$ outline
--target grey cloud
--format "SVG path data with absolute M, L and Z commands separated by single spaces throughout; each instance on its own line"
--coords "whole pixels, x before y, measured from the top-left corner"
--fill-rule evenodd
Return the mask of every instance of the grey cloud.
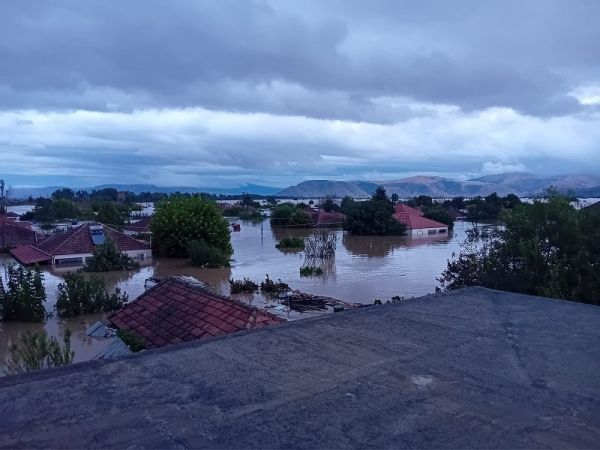
M 118 1 L 58 0 L 50 1 L 1 2 L 0 11 L 0 91 L 3 109 L 44 109 L 67 108 L 100 110 L 200 106 L 207 108 L 389 123 L 420 114 L 407 108 L 383 106 L 375 100 L 382 97 L 402 97 L 421 102 L 453 104 L 469 111 L 502 105 L 529 114 L 543 116 L 570 114 L 582 108 L 568 93 L 577 84 L 597 79 L 600 69 L 600 30 L 595 21 L 600 15 L 599 2 L 561 2 L 544 0 L 494 3 L 469 1 L 451 2 L 330 2 L 306 3 L 242 1 Z M 375 44 L 358 44 L 364 35 L 379 37 Z

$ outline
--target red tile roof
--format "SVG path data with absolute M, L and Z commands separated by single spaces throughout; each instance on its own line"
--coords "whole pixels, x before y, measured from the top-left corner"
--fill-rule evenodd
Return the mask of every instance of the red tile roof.
M 342 224 L 345 219 L 345 215 L 341 213 L 337 212 L 327 212 L 314 209 L 308 209 L 307 212 L 311 217 L 311 219 L 317 226 L 322 225 L 327 225 Z
M 406 225 L 408 230 L 415 229 L 447 228 L 447 225 L 424 217 L 421 211 L 404 204 L 399 203 L 395 205 L 395 212 L 393 217 L 397 220 Z
M 144 216 L 139 220 L 131 224 L 125 226 L 124 229 L 131 232 L 142 233 L 150 231 L 150 224 L 153 216 Z
M 285 320 L 259 309 L 214 293 L 188 279 L 180 277 L 172 277 L 160 282 L 126 306 L 109 317 L 109 321 L 119 329 L 131 330 L 144 338 L 146 348 L 155 348 L 182 342 L 208 338 L 234 332 L 281 323 Z
M 33 230 L 29 228 L 27 223 L 20 223 L 20 222 L 8 219 L 4 216 L 0 216 L 0 248 L 7 248 L 30 244 L 36 242 L 37 238 L 36 234 Z
M 30 245 L 26 245 L 9 250 L 12 256 L 23 264 L 28 265 L 38 263 L 43 263 L 51 261 L 51 255 L 48 254 Z
M 90 230 L 91 223 L 87 223 L 62 233 L 57 233 L 42 241 L 28 246 L 37 251 L 37 253 L 32 252 L 28 253 L 24 249 L 18 248 L 10 253 L 23 264 L 30 264 L 37 261 L 27 262 L 32 259 L 25 257 L 34 254 L 41 256 L 42 253 L 52 256 L 75 254 L 93 254 L 96 247 L 92 240 Z M 114 242 L 119 251 L 150 250 L 149 246 L 108 226 L 104 225 L 104 234 Z

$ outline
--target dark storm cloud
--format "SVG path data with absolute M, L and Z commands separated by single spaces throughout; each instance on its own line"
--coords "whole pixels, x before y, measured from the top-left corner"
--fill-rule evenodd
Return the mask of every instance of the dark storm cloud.
M 569 94 L 576 86 L 596 80 L 600 69 L 600 29 L 596 22 L 600 14 L 600 1 L 561 2 L 550 0 L 508 2 L 334 1 L 330 2 L 188 1 L 115 1 L 57 0 L 1 2 L 0 9 L 0 106 L 5 109 L 59 109 L 128 110 L 151 107 L 191 107 L 286 114 L 387 123 L 422 114 L 402 105 L 393 107 L 379 99 L 388 98 L 455 105 L 469 111 L 502 106 L 536 116 L 563 115 L 578 111 L 582 106 Z

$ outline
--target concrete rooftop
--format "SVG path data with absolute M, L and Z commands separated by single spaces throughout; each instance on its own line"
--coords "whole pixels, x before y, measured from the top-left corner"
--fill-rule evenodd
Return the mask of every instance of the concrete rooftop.
M 180 448 L 451 448 L 598 448 L 600 444 L 600 307 L 473 288 L 445 294 L 305 320 L 147 352 L 115 361 L 97 361 L 0 380 L 0 446 L 15 448 L 51 447 Z

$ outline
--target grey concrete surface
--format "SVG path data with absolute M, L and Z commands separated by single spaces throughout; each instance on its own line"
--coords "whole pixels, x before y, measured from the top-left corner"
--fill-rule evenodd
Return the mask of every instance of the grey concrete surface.
M 11 448 L 352 448 L 600 448 L 600 307 L 473 288 L 447 294 L 420 298 L 398 304 L 378 306 L 236 334 L 201 343 L 190 343 L 111 361 L 95 361 L 64 368 L 0 380 L 0 447 Z

